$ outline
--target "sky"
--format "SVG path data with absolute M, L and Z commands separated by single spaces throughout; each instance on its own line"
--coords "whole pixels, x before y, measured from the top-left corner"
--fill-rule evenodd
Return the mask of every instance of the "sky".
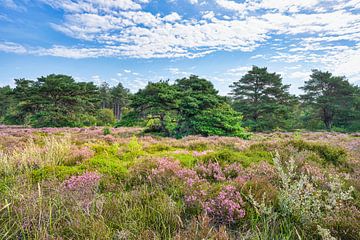
M 284 83 L 291 84 L 290 91 L 296 95 L 302 92 L 298 89 L 309 77 L 312 68 L 329 71 L 336 75 L 346 76 L 351 83 L 360 85 L 360 0 L 182 0 L 0 0 L 0 86 L 9 85 L 13 86 L 14 79 L 21 78 L 33 79 L 53 73 L 71 75 L 78 81 L 92 81 L 98 84 L 105 81 L 112 85 L 121 82 L 133 92 L 145 86 L 150 81 L 173 80 L 194 74 L 212 81 L 222 95 L 228 94 L 230 90 L 229 85 L 238 80 L 254 65 L 268 67 L 268 71 L 280 73 Z

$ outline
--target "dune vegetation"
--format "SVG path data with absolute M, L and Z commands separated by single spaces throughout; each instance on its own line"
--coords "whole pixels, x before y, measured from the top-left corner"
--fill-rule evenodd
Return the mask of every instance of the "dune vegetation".
M 360 239 L 360 140 L 357 134 L 301 132 L 287 133 L 256 133 L 248 140 L 235 137 L 213 137 L 190 136 L 180 139 L 146 135 L 141 128 L 46 128 L 0 127 L 0 239 Z

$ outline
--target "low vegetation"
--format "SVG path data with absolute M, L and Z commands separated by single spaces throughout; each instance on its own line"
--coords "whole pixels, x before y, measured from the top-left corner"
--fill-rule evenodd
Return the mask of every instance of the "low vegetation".
M 360 174 L 360 140 L 356 134 L 326 133 L 255 133 L 248 141 L 235 137 L 212 137 L 190 136 L 178 139 L 147 135 L 139 128 L 39 128 L 0 127 L 0 239 L 355 239 L 360 239 Z

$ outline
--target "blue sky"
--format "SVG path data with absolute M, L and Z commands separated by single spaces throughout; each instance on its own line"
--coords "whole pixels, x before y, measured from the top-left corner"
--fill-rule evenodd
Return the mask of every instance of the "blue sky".
M 227 94 L 231 83 L 239 79 L 252 65 L 267 66 L 269 71 L 281 73 L 285 83 L 291 84 L 291 92 L 297 94 L 312 69 L 316 68 L 330 71 L 337 75 L 344 75 L 353 83 L 360 84 L 360 0 L 212 0 L 208 1 L 200 0 L 0 0 L 0 86 L 13 84 L 13 78 L 27 78 L 32 79 L 52 73 L 68 74 L 80 81 L 108 82 L 113 85 L 120 81 L 133 92 L 145 86 L 148 81 L 157 81 L 161 79 L 174 79 L 194 74 L 204 77 L 212 81 L 221 94 Z

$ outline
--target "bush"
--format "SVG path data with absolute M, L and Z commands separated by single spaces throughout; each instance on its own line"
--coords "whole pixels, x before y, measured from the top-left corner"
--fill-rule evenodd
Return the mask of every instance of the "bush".
M 104 135 L 108 135 L 111 134 L 111 130 L 107 127 L 103 128 L 103 133 Z
M 194 118 L 191 123 L 194 127 L 194 134 L 200 134 L 206 136 L 216 135 L 219 136 L 232 136 L 244 138 L 248 138 L 250 134 L 245 131 L 241 125 L 242 117 L 239 113 L 234 110 L 227 104 L 223 104 L 218 107 L 202 111 L 197 115 Z
M 97 125 L 100 126 L 107 126 L 112 125 L 114 124 L 116 120 L 112 110 L 110 109 L 101 109 L 99 110 L 98 110 L 96 115 Z
M 325 163 L 331 163 L 337 166 L 346 164 L 346 158 L 347 156 L 346 151 L 339 147 L 334 147 L 329 145 L 317 143 L 312 143 L 306 142 L 302 140 L 293 140 L 289 142 L 289 144 L 295 147 L 300 151 L 308 150 L 316 153 L 322 158 Z
M 138 113 L 133 111 L 131 111 L 124 115 L 120 121 L 116 122 L 115 127 L 143 127 L 147 124 L 146 123 L 143 119 L 141 119 Z

